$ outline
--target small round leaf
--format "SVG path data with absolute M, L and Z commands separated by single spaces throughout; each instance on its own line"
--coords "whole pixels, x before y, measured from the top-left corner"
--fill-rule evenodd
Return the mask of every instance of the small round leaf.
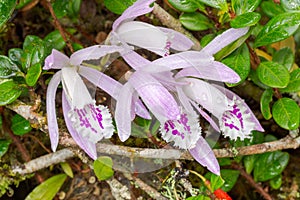
M 114 173 L 113 169 L 112 168 L 113 163 L 111 158 L 107 156 L 102 156 L 95 160 L 93 164 L 95 174 L 99 180 L 106 180 L 112 177 Z
M 16 115 L 12 117 L 12 122 L 11 129 L 15 135 L 23 135 L 31 131 L 32 129 L 32 128 L 28 120 L 27 120 L 20 115 L 18 114 L 16 114 Z
M 273 90 L 272 89 L 268 89 L 264 91 L 261 97 L 260 102 L 260 106 L 263 117 L 268 120 L 271 119 L 272 116 L 270 108 L 270 104 L 272 101 L 273 94 Z
M 208 18 L 204 15 L 200 13 L 196 12 L 192 13 L 185 13 L 181 15 L 179 19 L 183 26 L 190 30 L 195 31 L 201 31 L 206 30 L 214 26 L 210 23 L 210 22 Z
M 236 28 L 241 28 L 249 26 L 252 26 L 258 23 L 261 17 L 262 16 L 258 13 L 254 12 L 249 12 L 238 16 L 231 21 L 230 23 L 231 27 Z
M 14 101 L 21 95 L 22 91 L 16 83 L 11 79 L 5 79 L 1 81 L 0 82 L 0 106 L 1 106 L 12 103 Z

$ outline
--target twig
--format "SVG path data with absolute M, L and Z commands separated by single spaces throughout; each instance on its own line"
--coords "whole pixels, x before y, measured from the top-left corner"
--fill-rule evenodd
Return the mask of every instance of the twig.
M 113 178 L 113 179 L 106 180 L 106 181 L 109 185 L 111 189 L 112 194 L 116 200 L 132 199 L 131 198 L 131 196 L 129 190 L 126 186 L 121 184 L 117 179 Z
M 55 14 L 52 6 L 49 0 L 45 0 L 46 5 L 50 12 L 54 22 L 54 26 L 58 29 L 63 39 L 66 43 L 66 44 L 72 53 L 74 52 L 74 50 L 70 42 L 65 33 L 64 29 L 59 22 Z
M 257 184 L 251 176 L 252 175 L 247 174 L 245 170 L 238 165 L 233 165 L 233 168 L 239 170 L 242 177 L 245 178 L 252 187 L 256 189 L 255 190 L 261 194 L 265 200 L 272 200 L 272 197 L 265 191 L 264 190 L 259 184 Z
M 201 48 L 199 41 L 189 32 L 182 27 L 181 23 L 162 8 L 157 4 L 155 2 L 154 5 L 153 13 L 162 23 L 164 25 L 175 30 L 184 34 L 185 35 L 194 42 L 194 46 L 192 48 L 195 50 L 200 50 Z

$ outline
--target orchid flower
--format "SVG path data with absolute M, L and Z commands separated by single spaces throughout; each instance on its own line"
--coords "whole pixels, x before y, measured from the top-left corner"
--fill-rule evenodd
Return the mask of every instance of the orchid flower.
M 107 107 L 100 105 L 96 105 L 80 75 L 82 75 L 88 79 L 92 79 L 92 75 L 98 75 L 99 77 L 96 84 L 113 96 L 117 96 L 118 89 L 120 89 L 120 85 L 117 81 L 113 82 L 111 78 L 97 71 L 83 66 L 81 66 L 82 61 L 98 58 L 110 53 L 119 52 L 123 52 L 125 48 L 114 46 L 93 46 L 76 52 L 69 58 L 60 52 L 54 49 L 50 55 L 46 59 L 44 69 L 60 69 L 52 78 L 49 84 L 47 92 L 47 114 L 48 126 L 52 150 L 55 151 L 58 145 L 59 136 L 55 108 L 55 93 L 60 82 L 62 82 L 63 90 L 63 101 L 62 101 L 65 119 L 67 127 L 70 133 L 79 146 L 93 159 L 97 159 L 96 147 L 96 143 L 103 138 L 110 138 L 114 131 L 111 116 Z M 91 69 L 93 73 L 89 73 Z
M 147 49 L 159 55 L 164 56 L 168 55 L 170 48 L 179 51 L 184 51 L 190 49 L 193 44 L 193 42 L 187 38 L 187 37 L 180 33 L 171 29 L 153 26 L 153 25 L 147 23 L 136 21 L 132 21 L 137 17 L 146 14 L 152 11 L 154 8 L 149 6 L 156 0 L 137 0 L 133 5 L 126 9 L 120 17 L 114 22 L 111 33 L 109 37 L 110 43 L 115 45 L 122 44 L 130 44 L 142 48 Z

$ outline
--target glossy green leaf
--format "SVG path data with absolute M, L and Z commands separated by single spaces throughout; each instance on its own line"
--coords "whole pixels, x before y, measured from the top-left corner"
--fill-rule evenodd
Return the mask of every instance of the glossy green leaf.
M 264 134 L 261 132 L 253 130 L 251 133 L 252 133 L 252 138 L 248 139 L 245 139 L 244 142 L 246 146 L 254 145 L 255 144 L 259 144 L 264 142 Z
M 219 9 L 225 12 L 228 11 L 228 8 L 226 0 L 198 0 L 202 3 L 212 7 L 215 8 Z
M 274 135 L 268 134 L 265 136 L 264 142 L 272 142 L 278 140 Z
M 289 70 L 291 69 L 294 63 L 294 55 L 291 49 L 287 47 L 285 48 L 283 48 L 279 50 L 274 53 L 272 61 L 275 62 L 276 62 L 283 65 Z
M 299 92 L 300 90 L 300 68 L 299 68 L 295 70 L 293 70 L 290 74 L 290 80 L 287 86 L 287 87 L 280 89 L 280 92 Z
M 3 139 L 0 139 L 0 159 L 8 150 L 9 146 L 11 143 L 11 141 Z
M 11 125 L 11 129 L 15 135 L 23 135 L 31 131 L 32 129 L 32 128 L 28 120 L 27 120 L 20 115 L 18 114 L 17 114 L 12 117 Z
M 133 4 L 136 0 L 104 0 L 104 5 L 105 5 L 107 9 L 116 14 L 120 14 L 119 15 L 123 13 L 127 8 Z
M 12 76 L 16 75 L 16 73 L 20 71 L 20 70 L 15 63 L 11 61 L 8 57 L 1 55 L 0 56 L 0 78 L 8 78 Z
M 261 97 L 260 102 L 260 106 L 261 112 L 264 118 L 268 120 L 271 119 L 272 115 L 271 113 L 270 104 L 272 101 L 273 94 L 273 90 L 272 89 L 268 89 L 264 91 Z
M 286 98 L 282 98 L 275 102 L 272 108 L 272 111 L 273 117 L 276 123 L 281 127 L 288 130 L 294 130 L 299 128 L 300 110 L 300 109 L 297 103 L 293 100 L 285 97 Z
M 285 39 L 289 37 L 298 29 L 300 22 L 300 12 L 295 12 L 293 13 L 283 13 L 274 17 L 266 24 L 258 35 L 255 41 L 254 46 L 257 47 L 266 45 L 280 41 Z
M 180 21 L 184 27 L 190 30 L 195 31 L 199 31 L 206 30 L 212 27 L 212 25 L 209 20 L 206 16 L 200 13 L 196 12 L 192 13 L 183 13 L 179 18 Z
M 44 39 L 45 43 L 52 47 L 53 48 L 58 50 L 62 50 L 65 46 L 66 44 L 59 31 L 57 30 L 50 32 Z
M 221 175 L 225 182 L 224 183 L 221 188 L 223 191 L 228 192 L 231 190 L 237 181 L 240 172 L 237 170 L 226 169 L 222 169 L 221 171 Z
M 253 176 L 254 174 L 254 179 L 256 182 L 265 181 L 269 180 L 279 175 L 284 170 L 288 163 L 289 159 L 289 154 L 286 152 L 275 151 L 277 152 L 269 152 L 262 154 L 260 154 L 255 164 L 254 171 Z
M 287 86 L 289 82 L 290 78 L 290 76 L 289 72 L 286 67 L 280 64 L 274 62 L 268 61 L 264 62 L 261 62 L 256 71 L 259 79 L 262 83 L 268 86 L 276 88 L 283 88 Z
M 281 0 L 280 3 L 280 4 L 286 11 L 290 11 L 294 10 L 296 11 L 298 10 L 299 12 L 300 8 L 300 0 Z
M 261 0 L 249 0 L 245 1 L 237 0 L 233 0 L 231 1 L 232 7 L 233 9 L 236 14 L 237 15 L 241 15 L 241 14 L 254 11 L 258 6 L 260 4 Z
M 16 0 L 1 0 L 0 3 L 0 27 L 9 19 L 12 13 L 13 12 L 17 2 Z
M 72 169 L 69 164 L 70 163 L 65 162 L 61 162 L 63 163 L 60 163 L 60 165 L 65 173 L 66 174 L 70 177 L 73 178 L 74 176 Z
M 246 155 L 248 156 L 244 156 L 243 160 L 244 168 L 245 166 L 245 171 L 249 174 L 253 171 L 256 159 L 257 159 L 257 155 Z
M 45 181 L 39 185 L 27 196 L 25 200 L 52 200 L 60 189 L 67 177 L 67 175 L 65 174 L 61 174 L 53 176 Z
M 68 1 L 70 0 L 55 0 L 52 4 L 53 9 L 55 14 L 58 19 L 59 19 L 67 15 L 68 9 Z
M 102 156 L 100 157 L 94 161 L 93 165 L 95 174 L 99 180 L 106 180 L 112 177 L 114 173 L 113 168 L 112 170 L 113 163 L 111 158 L 107 156 Z
M 279 175 L 275 177 L 270 180 L 270 186 L 274 189 L 279 189 L 281 187 L 282 183 L 282 177 L 283 176 Z
M 15 63 L 19 66 L 21 66 L 22 62 L 21 64 L 21 59 L 23 52 L 23 50 L 19 48 L 11 48 L 10 50 L 9 48 L 8 55 L 9 59 Z
M 0 79 L 0 106 L 1 106 L 12 103 L 15 100 L 21 95 L 22 91 L 16 83 L 11 79 Z
M 34 36 L 30 35 L 26 37 L 24 42 L 23 45 L 22 64 L 22 66 L 23 70 L 27 71 L 30 67 L 31 66 L 38 63 L 42 64 L 43 60 L 44 61 L 45 54 L 46 48 L 45 50 L 45 45 L 43 40 L 36 36 Z
M 252 26 L 258 23 L 261 17 L 262 16 L 258 13 L 254 12 L 250 12 L 246 13 L 239 15 L 230 22 L 231 27 L 236 28 L 241 28 L 249 26 Z
M 67 14 L 68 16 L 72 18 L 72 17 L 74 18 L 78 17 L 80 9 L 81 1 L 82 0 L 69 0 L 68 3 L 67 12 L 68 10 Z
M 171 5 L 176 9 L 183 12 L 193 12 L 197 10 L 198 9 L 198 5 L 193 1 L 189 1 L 175 0 L 168 0 L 168 1 L 170 4 Z
M 237 49 L 231 54 L 229 56 L 222 60 L 222 64 L 223 63 L 232 69 L 240 76 L 241 80 L 240 82 L 233 84 L 226 84 L 229 86 L 235 86 L 241 83 L 247 78 L 250 71 L 250 56 L 248 48 L 246 44 L 243 44 L 242 46 Z
M 196 196 L 189 197 L 185 200 L 211 200 L 211 198 L 203 195 L 200 195 Z
M 42 71 L 41 65 L 40 63 L 36 63 L 36 64 L 30 66 L 27 72 L 25 79 L 28 86 L 34 86 L 36 83 Z
M 283 8 L 279 5 L 275 3 L 272 1 L 263 1 L 260 6 L 262 10 L 267 16 L 272 18 L 273 17 L 274 17 L 280 14 L 285 12 Z
M 209 172 L 205 174 L 205 178 L 209 180 L 210 182 L 211 189 L 214 191 L 217 189 L 218 189 L 223 185 L 225 181 L 222 178 L 222 176 L 219 176 L 210 172 Z

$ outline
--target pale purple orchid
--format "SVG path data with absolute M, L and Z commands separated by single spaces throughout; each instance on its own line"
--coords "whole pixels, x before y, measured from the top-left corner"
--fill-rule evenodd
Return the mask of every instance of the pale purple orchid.
M 44 69 L 61 69 L 52 78 L 49 84 L 47 92 L 47 114 L 48 126 L 52 150 L 55 151 L 58 145 L 59 136 L 55 108 L 55 96 L 57 88 L 60 82 L 62 82 L 63 90 L 63 101 L 62 101 L 65 119 L 67 127 L 70 133 L 79 146 L 93 159 L 97 159 L 96 147 L 96 143 L 103 138 L 110 138 L 114 132 L 114 128 L 112 124 L 112 119 L 108 109 L 104 106 L 100 105 L 96 105 L 80 75 L 83 76 L 99 87 L 116 97 L 121 84 L 100 72 L 96 70 L 85 67 L 81 65 L 82 61 L 93 59 L 100 58 L 110 53 L 127 51 L 127 49 L 115 46 L 93 46 L 76 52 L 69 58 L 60 52 L 54 49 L 50 55 L 46 59 Z M 93 79 L 95 75 L 98 76 L 96 80 Z
M 132 21 L 137 17 L 149 13 L 154 9 L 150 5 L 156 0 L 137 0 L 133 5 L 126 9 L 123 13 L 113 24 L 112 31 L 108 38 L 111 44 L 117 45 L 128 44 L 143 48 L 162 56 L 166 56 L 169 55 L 169 50 L 172 49 L 179 51 L 184 51 L 190 49 L 193 44 L 193 42 L 187 38 L 187 37 L 180 33 L 171 29 L 161 27 L 157 27 L 147 23 L 136 21 Z

